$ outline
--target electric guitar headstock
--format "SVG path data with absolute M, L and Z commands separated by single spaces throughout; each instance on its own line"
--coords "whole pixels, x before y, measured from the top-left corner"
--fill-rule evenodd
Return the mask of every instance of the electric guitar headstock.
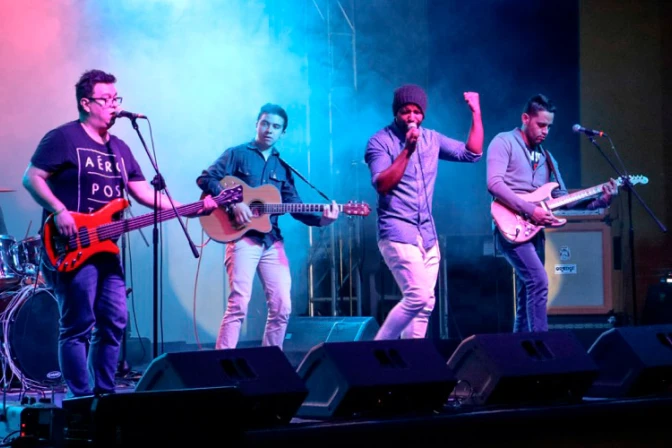
M 648 184 L 649 180 L 646 176 L 640 175 L 628 175 L 627 178 L 628 179 L 630 184 L 634 185 L 639 184 Z M 620 176 L 616 181 L 618 186 L 621 187 L 625 182 L 625 180 L 626 176 Z

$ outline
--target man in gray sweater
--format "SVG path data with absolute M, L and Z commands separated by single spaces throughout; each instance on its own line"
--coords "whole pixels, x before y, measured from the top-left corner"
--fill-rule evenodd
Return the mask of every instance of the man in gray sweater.
M 492 196 L 516 213 L 526 218 L 537 225 L 548 225 L 554 221 L 551 213 L 537 204 L 525 201 L 517 195 L 532 192 L 548 182 L 556 182 L 560 185 L 552 194 L 555 198 L 568 193 L 554 157 L 542 147 L 552 125 L 556 109 L 548 98 L 540 94 L 529 99 L 522 114 L 522 125 L 510 131 L 500 133 L 494 137 L 487 149 L 487 187 Z M 547 316 L 548 278 L 544 267 L 545 253 L 545 237 L 543 229 L 527 242 L 513 243 L 505 238 L 493 224 L 496 248 L 503 255 L 516 272 L 517 299 L 514 332 L 539 332 L 548 330 Z M 603 188 L 603 194 L 586 205 L 586 209 L 606 208 L 617 191 L 617 184 L 613 180 Z M 576 206 L 576 202 L 567 207 Z

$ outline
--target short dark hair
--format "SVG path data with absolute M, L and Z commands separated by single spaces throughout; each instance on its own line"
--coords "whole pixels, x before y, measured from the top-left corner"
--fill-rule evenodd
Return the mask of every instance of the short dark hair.
M 95 69 L 84 72 L 81 76 L 76 85 L 76 96 L 78 109 L 81 114 L 86 112 L 82 107 L 80 103 L 82 98 L 89 98 L 93 93 L 95 85 L 99 83 L 104 83 L 108 84 L 117 82 L 115 76 L 109 73 L 104 72 L 100 70 Z
M 270 103 L 267 103 L 261 107 L 257 119 L 257 123 L 263 114 L 272 114 L 280 116 L 284 121 L 283 127 L 283 131 L 285 131 L 288 125 L 288 116 L 285 110 L 279 105 Z
M 527 102 L 523 112 L 531 116 L 536 116 L 539 111 L 546 111 L 550 113 L 555 113 L 556 108 L 549 98 L 542 94 L 538 94 L 531 97 Z

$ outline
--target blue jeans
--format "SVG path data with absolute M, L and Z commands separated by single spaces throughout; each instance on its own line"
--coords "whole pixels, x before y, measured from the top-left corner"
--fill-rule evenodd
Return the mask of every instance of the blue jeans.
M 533 239 L 525 243 L 519 244 L 511 243 L 502 236 L 499 231 L 495 229 L 495 243 L 498 249 L 513 268 L 515 272 L 517 294 L 516 303 L 516 312 L 513 332 L 535 332 L 548 331 L 547 311 L 548 291 L 548 277 L 544 267 L 545 257 L 545 235 L 542 229 Z
M 73 273 L 58 273 L 43 267 L 43 273 L 48 284 L 53 290 L 59 305 L 60 314 L 59 349 L 59 362 L 63 377 L 68 387 L 70 396 L 81 396 L 94 394 L 115 393 L 115 374 L 119 356 L 121 342 L 127 322 L 126 288 L 123 271 L 119 257 L 111 254 L 104 253 L 95 255 Z

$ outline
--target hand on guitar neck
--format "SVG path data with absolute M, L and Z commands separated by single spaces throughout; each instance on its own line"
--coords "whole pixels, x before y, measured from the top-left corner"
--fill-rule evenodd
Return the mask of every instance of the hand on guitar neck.
M 618 188 L 625 181 L 622 176 L 615 180 L 611 178 L 609 182 L 555 197 L 551 193 L 560 186 L 557 182 L 550 182 L 543 185 L 533 192 L 516 194 L 521 199 L 536 206 L 531 217 L 524 214 L 516 212 L 498 199 L 491 202 L 491 214 L 497 227 L 504 238 L 512 242 L 519 243 L 528 241 L 542 229 L 547 226 L 558 227 L 564 225 L 567 220 L 561 217 L 554 216 L 551 211 L 566 206 L 570 206 L 584 200 L 599 197 L 598 205 L 605 207 L 609 205 L 614 195 L 618 194 Z M 627 182 L 632 185 L 648 183 L 648 177 L 640 175 L 628 175 Z
M 338 205 L 335 200 L 330 205 L 324 207 L 320 223 L 320 226 L 323 227 L 327 226 L 334 222 L 338 218 L 339 214 L 339 210 Z
M 234 203 L 230 208 L 231 217 L 237 225 L 242 227 L 250 223 L 255 216 L 249 206 L 244 202 Z M 337 202 L 333 200 L 331 205 L 324 207 L 320 223 L 320 226 L 326 226 L 334 222 L 339 217 L 339 210 Z
M 536 206 L 533 215 L 529 218 L 537 225 L 541 225 L 543 226 L 550 225 L 557 221 L 550 211 L 540 206 Z M 604 206 L 609 206 L 613 197 L 618 194 L 618 182 L 612 178 L 610 181 L 601 185 L 602 194 L 601 199 Z

